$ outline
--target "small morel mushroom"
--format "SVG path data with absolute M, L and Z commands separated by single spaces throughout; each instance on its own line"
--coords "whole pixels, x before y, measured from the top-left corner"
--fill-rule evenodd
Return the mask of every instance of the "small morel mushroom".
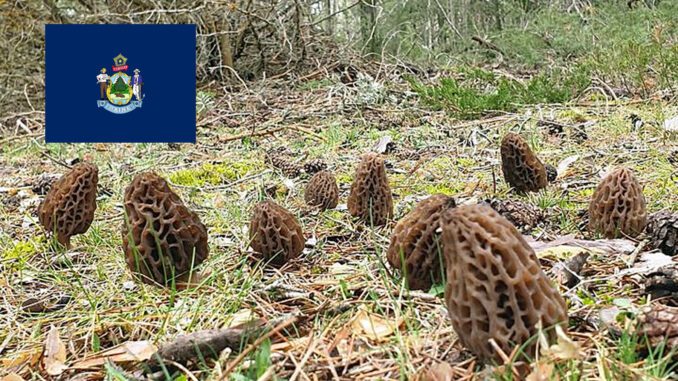
M 414 209 L 398 222 L 391 237 L 390 245 L 387 252 L 388 262 L 396 269 L 404 270 L 407 280 L 410 289 L 429 290 L 433 284 L 441 282 L 443 278 L 444 262 L 442 250 L 439 244 L 440 238 L 440 217 L 447 209 L 455 207 L 455 199 L 441 194 L 436 194 L 420 202 Z
M 307 204 L 311 206 L 318 206 L 322 209 L 333 209 L 337 206 L 339 198 L 339 189 L 335 178 L 330 171 L 323 170 L 311 177 L 305 189 L 304 199 Z
M 286 264 L 289 260 L 297 257 L 302 253 L 305 241 L 302 230 L 296 218 L 288 211 L 284 208 L 271 201 L 265 201 L 256 205 L 253 211 L 250 223 L 249 230 L 250 245 L 254 251 L 263 255 L 265 259 L 274 265 L 279 266 Z
M 306 162 L 305 162 L 303 167 L 304 171 L 308 174 L 314 174 L 327 169 L 327 163 L 321 159 L 314 159 Z
M 46 231 L 52 233 L 62 245 L 69 248 L 71 236 L 84 233 L 88 230 L 93 220 L 96 207 L 96 200 L 98 180 L 98 169 L 95 165 L 83 162 L 76 165 L 59 179 L 53 183 L 45 198 L 39 207 L 38 212 L 39 221 Z
M 200 220 L 199 216 L 187 208 L 177 194 L 172 191 L 166 181 L 155 173 L 147 172 L 136 175 L 125 191 L 124 202 L 126 217 L 122 227 L 123 248 L 128 268 L 146 284 L 169 286 L 177 280 L 189 275 L 209 256 L 208 237 L 206 228 Z
M 383 160 L 377 153 L 368 153 L 363 156 L 356 170 L 355 177 L 351 187 L 347 205 L 351 215 L 374 225 L 384 225 L 393 215 L 393 203 L 391 191 L 386 174 Z
M 540 161 L 520 135 L 513 133 L 508 133 L 503 139 L 501 143 L 501 151 L 502 169 L 506 182 L 517 191 L 522 193 L 529 192 L 535 192 L 547 186 L 547 174 L 544 164 Z
M 621 167 L 611 172 L 600 182 L 593 195 L 589 205 L 590 229 L 601 234 L 607 238 L 617 238 L 623 235 L 635 237 L 644 230 L 647 218 L 646 211 L 646 203 L 641 188 L 631 170 Z
M 537 334 L 539 325 L 548 331 L 546 337 L 553 340 L 553 325 L 560 324 L 567 326 L 567 313 L 565 301 L 543 272 L 534 252 L 511 223 L 488 206 L 480 204 L 448 209 L 443 216 L 442 244 L 446 261 L 447 282 L 445 292 L 445 297 L 452 324 L 462 343 L 483 361 L 501 362 L 501 357 L 489 340 L 494 341 L 505 354 L 513 353 L 514 349 L 524 344 L 523 353 L 533 357 L 535 349 L 534 342 L 528 342 Z
M 673 213 L 666 211 L 662 211 L 651 215 L 647 224 L 646 230 L 651 239 L 650 244 L 655 248 L 659 249 L 665 254 L 671 256 L 678 254 L 678 213 Z

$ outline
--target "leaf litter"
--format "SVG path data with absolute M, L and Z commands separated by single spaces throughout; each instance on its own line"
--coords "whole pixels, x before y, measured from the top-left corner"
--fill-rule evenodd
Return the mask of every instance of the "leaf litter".
M 665 180 L 677 170 L 662 153 L 677 149 L 675 140 L 663 140 L 662 131 L 651 129 L 629 134 L 624 123 L 627 113 L 625 104 L 545 105 L 562 125 L 595 124 L 584 141 L 565 136 L 551 142 L 546 129 L 538 126 L 538 114 L 531 109 L 461 123 L 443 112 L 422 110 L 392 69 L 385 66 L 378 81 L 386 83 L 391 97 L 384 97 L 384 86 L 365 86 L 365 95 L 335 86 L 309 91 L 296 90 L 283 80 L 271 80 L 261 93 L 211 90 L 218 94 L 199 116 L 198 144 L 178 146 L 90 145 L 54 148 L 35 136 L 11 140 L 0 158 L 0 220 L 2 259 L 0 263 L 0 312 L 9 317 L 0 326 L 0 359 L 5 377 L 30 379 L 32 374 L 72 376 L 85 369 L 103 378 L 108 363 L 141 377 L 140 369 L 160 351 L 178 343 L 181 350 L 200 332 L 232 333 L 258 321 L 265 329 L 204 359 L 187 352 L 176 371 L 191 379 L 224 378 L 226 374 L 245 374 L 264 347 L 271 351 L 264 365 L 279 377 L 331 379 L 397 379 L 429 372 L 439 379 L 472 379 L 482 373 L 482 366 L 458 343 L 439 293 L 406 292 L 398 275 L 383 262 L 392 227 L 371 228 L 349 218 L 345 204 L 320 214 L 305 207 L 302 194 L 306 177 L 290 178 L 271 166 L 261 171 L 263 152 L 274 147 L 289 146 L 298 159 L 323 158 L 339 180 L 341 200 L 345 200 L 358 156 L 369 149 L 384 152 L 398 219 L 413 207 L 414 202 L 435 193 L 451 194 L 463 204 L 495 197 L 524 201 L 541 208 L 547 221 L 526 237 L 547 270 L 565 265 L 579 280 L 559 284 L 569 303 L 570 334 L 558 333 L 556 343 L 543 349 L 542 357 L 532 365 L 530 380 L 559 379 L 562 363 L 574 362 L 582 379 L 594 379 L 617 360 L 594 355 L 600 346 L 613 353 L 620 343 L 603 322 L 618 322 L 620 314 L 633 314 L 649 304 L 643 283 L 651 274 L 677 262 L 641 247 L 631 268 L 625 259 L 638 248 L 638 242 L 629 239 L 599 240 L 578 225 L 600 174 L 621 163 L 631 163 L 643 184 L 650 211 L 678 209 L 678 183 Z M 227 160 L 245 169 L 234 178 L 205 186 L 177 182 L 172 185 L 201 215 L 209 229 L 212 253 L 205 268 L 212 270 L 190 288 L 170 292 L 134 282 L 123 262 L 118 229 L 122 221 L 121 194 L 133 174 L 152 169 L 168 177 L 207 162 L 219 163 Z M 57 263 L 35 222 L 34 206 L 45 190 L 39 183 L 42 174 L 62 174 L 64 164 L 87 156 L 102 167 L 101 182 L 110 192 L 100 195 L 96 220 L 88 233 L 75 241 L 73 261 L 65 259 Z M 300 217 L 309 245 L 300 259 L 281 269 L 273 269 L 251 260 L 246 229 L 250 207 L 270 184 L 286 192 L 273 192 L 273 197 Z M 526 198 L 510 193 L 499 172 L 497 143 L 505 132 L 518 129 L 535 140 L 540 155 L 557 167 L 557 183 L 534 197 Z M 62 308 L 28 315 L 18 313 L 23 302 L 37 294 L 26 274 L 73 299 Z M 632 105 L 647 121 L 659 114 L 655 105 Z M 579 272 L 572 269 L 570 260 L 586 253 Z M 663 114 L 676 115 L 676 106 L 661 105 Z M 41 124 L 45 115 L 38 113 L 32 124 Z M 282 326 L 288 316 L 294 316 L 294 322 Z M 68 350 L 58 333 L 68 337 Z M 669 321 L 666 313 L 651 315 Z M 362 70 L 378 72 L 368 65 Z M 671 302 L 666 298 L 652 304 Z

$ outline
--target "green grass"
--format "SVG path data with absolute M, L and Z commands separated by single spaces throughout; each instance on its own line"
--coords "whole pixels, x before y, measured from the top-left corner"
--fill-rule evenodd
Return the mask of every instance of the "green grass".
M 520 106 L 549 103 L 566 103 L 578 96 L 590 83 L 590 76 L 582 68 L 578 68 L 573 72 L 564 72 L 559 70 L 548 72 L 542 72 L 524 81 L 497 75 L 491 72 L 475 69 L 470 70 L 462 68 L 458 71 L 463 76 L 463 80 L 452 77 L 443 78 L 437 83 L 429 85 L 419 82 L 415 79 L 409 78 L 410 86 L 420 97 L 424 104 L 435 109 L 445 110 L 462 119 L 470 119 L 489 114 L 505 111 L 516 111 Z

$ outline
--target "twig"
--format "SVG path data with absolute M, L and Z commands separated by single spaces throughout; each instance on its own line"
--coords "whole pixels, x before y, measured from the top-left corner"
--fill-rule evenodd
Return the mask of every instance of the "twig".
M 649 243 L 649 239 L 644 239 L 644 240 L 640 242 L 629 256 L 628 260 L 626 261 L 627 267 L 632 267 L 635 262 L 636 261 L 639 254 L 645 246 Z
M 281 331 L 283 329 L 297 321 L 297 316 L 292 316 L 286 320 L 281 323 L 275 328 L 263 335 L 239 354 L 237 358 L 232 361 L 224 372 L 219 379 L 219 381 L 226 380 L 227 378 L 237 365 L 241 363 L 244 358 L 253 350 L 259 346 L 262 342 Z
M 11 141 L 16 140 L 23 138 L 32 138 L 37 137 L 43 135 L 43 132 L 39 132 L 37 133 L 25 134 L 21 134 L 10 136 L 1 140 L 0 141 L 0 145 L 2 145 Z
M 238 140 L 247 137 L 262 136 L 276 133 L 283 130 L 288 127 L 285 126 L 266 130 L 257 132 L 251 132 L 228 137 L 221 139 L 220 138 L 220 142 L 227 142 L 235 140 Z

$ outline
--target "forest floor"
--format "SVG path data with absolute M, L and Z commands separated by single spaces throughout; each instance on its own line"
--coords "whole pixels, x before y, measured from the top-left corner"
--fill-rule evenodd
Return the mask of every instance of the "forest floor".
M 678 114 L 678 105 L 658 99 L 640 100 L 581 99 L 578 103 L 535 106 L 462 122 L 441 111 L 426 110 L 404 83 L 376 84 L 381 102 L 365 99 L 363 91 L 332 78 L 291 85 L 287 83 L 252 83 L 236 92 L 205 88 L 198 91 L 198 144 L 45 144 L 39 128 L 32 133 L 0 138 L 0 316 L 0 376 L 44 379 L 59 373 L 63 379 L 130 379 L 141 376 L 141 364 L 156 348 L 189 332 L 230 327 L 255 318 L 285 324 L 284 328 L 240 352 L 227 350 L 219 357 L 162 369 L 155 376 L 165 380 L 173 371 L 176 379 L 242 380 L 407 379 L 435 363 L 448 362 L 450 379 L 510 379 L 510 368 L 492 376 L 457 340 L 449 320 L 439 285 L 428 292 L 405 290 L 401 276 L 384 261 L 390 235 L 397 220 L 422 199 L 437 192 L 451 195 L 461 204 L 493 199 L 522 201 L 542 210 L 546 217 L 533 229 L 526 229 L 548 275 L 555 264 L 583 251 L 590 253 L 576 286 L 559 285 L 568 303 L 570 341 L 561 338 L 560 354 L 553 352 L 534 364 L 532 380 L 667 379 L 677 375 L 666 355 L 641 356 L 632 326 L 639 310 L 653 302 L 644 292 L 644 281 L 658 260 L 632 240 L 601 241 L 586 232 L 582 214 L 601 176 L 616 165 L 631 167 L 643 187 L 649 213 L 665 210 L 678 211 L 678 142 L 662 128 L 663 121 Z M 209 233 L 210 256 L 202 267 L 210 272 L 191 289 L 167 290 L 135 281 L 125 263 L 121 243 L 123 191 L 134 175 L 151 170 L 166 178 L 187 205 L 199 214 Z M 99 166 L 99 193 L 95 220 L 87 233 L 74 237 L 71 251 L 54 251 L 37 222 L 36 209 L 50 182 L 78 160 L 88 160 Z M 249 247 L 248 228 L 250 211 L 267 193 L 298 217 L 308 243 L 303 255 L 280 269 L 257 262 Z M 377 143 L 386 136 L 392 140 L 384 154 L 395 206 L 395 220 L 383 227 L 368 227 L 350 216 L 344 205 L 360 154 L 379 148 Z M 523 197 L 511 192 L 502 178 L 498 146 L 502 136 L 510 130 L 523 135 L 543 161 L 559 168 L 558 178 L 543 191 Z M 303 192 L 308 175 L 289 178 L 265 161 L 266 150 L 286 145 L 298 164 L 321 157 L 335 174 L 340 188 L 340 206 L 322 213 L 303 204 Z M 136 357 L 122 351 L 112 356 L 111 347 L 134 342 Z M 27 115 L 22 122 L 41 124 L 41 112 Z M 645 123 L 636 131 L 628 117 L 636 113 Z M 587 249 L 582 240 L 599 243 Z

